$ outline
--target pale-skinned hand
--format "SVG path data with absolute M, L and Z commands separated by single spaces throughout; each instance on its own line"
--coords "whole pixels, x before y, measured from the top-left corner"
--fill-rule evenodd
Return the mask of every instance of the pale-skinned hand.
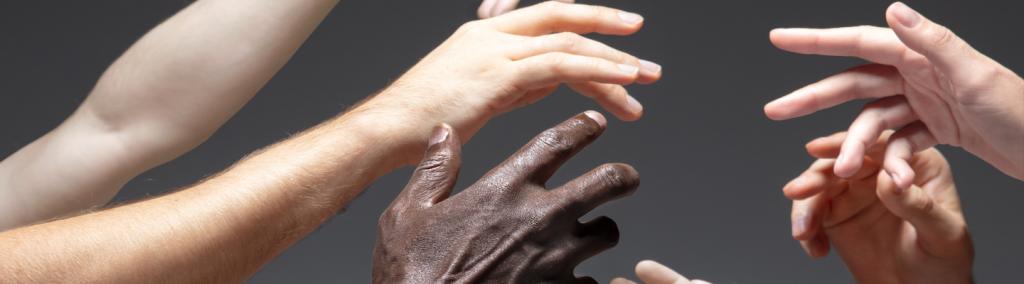
M 901 190 L 887 174 L 880 174 L 880 164 L 890 132 L 886 132 L 867 152 L 859 171 L 849 178 L 840 178 L 831 171 L 842 144 L 849 138 L 845 132 L 811 141 L 807 146 L 809 154 L 819 159 L 810 168 L 784 187 L 785 196 L 793 200 L 792 223 L 793 236 L 811 257 L 820 257 L 827 255 L 831 245 L 836 250 L 856 280 L 861 283 L 970 283 L 972 274 L 973 247 L 948 163 L 936 148 L 929 148 L 910 156 L 909 165 L 918 173 L 909 188 Z
M 687 278 L 668 267 L 654 261 L 649 260 L 645 260 L 638 263 L 635 268 L 635 272 L 638 278 L 645 284 L 710 284 L 709 282 L 697 279 L 691 280 Z M 633 281 L 625 278 L 615 278 L 609 283 L 614 284 L 637 284 Z
M 864 26 L 827 29 L 776 29 L 771 32 L 771 42 L 783 50 L 804 54 L 859 57 L 873 63 L 854 68 L 805 87 L 766 105 L 765 112 L 771 119 L 782 120 L 803 116 L 857 99 L 876 99 L 865 107 L 851 125 L 834 169 L 835 175 L 849 178 L 860 170 L 865 152 L 886 129 L 897 130 L 890 142 L 883 161 L 883 169 L 904 189 L 912 185 L 916 174 L 910 164 L 912 154 L 942 144 L 962 147 L 1005 173 L 1018 179 L 1024 179 L 1024 80 L 1012 71 L 974 49 L 948 29 L 927 19 L 902 3 L 894 3 L 887 11 L 886 18 L 890 28 Z
M 414 129 L 426 129 L 414 134 L 417 139 L 402 142 L 407 144 L 404 161 L 411 164 L 419 160 L 423 143 L 434 124 L 448 123 L 467 140 L 492 117 L 538 101 L 550 94 L 563 82 L 578 93 L 591 98 L 618 118 L 629 121 L 640 119 L 644 107 L 622 87 L 633 83 L 652 83 L 661 78 L 661 67 L 580 35 L 592 33 L 626 36 L 636 32 L 643 26 L 643 16 L 606 7 L 554 2 L 547 2 L 513 11 L 498 17 L 470 22 L 459 28 L 453 35 L 379 95 L 362 107 L 361 111 L 385 111 L 392 117 L 404 117 L 403 124 L 414 123 L 422 126 Z

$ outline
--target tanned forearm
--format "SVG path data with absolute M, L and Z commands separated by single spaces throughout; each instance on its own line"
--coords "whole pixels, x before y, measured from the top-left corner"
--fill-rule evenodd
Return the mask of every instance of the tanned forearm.
M 104 74 L 90 95 L 76 112 L 59 127 L 17 152 L 0 163 L 0 231 L 76 212 L 106 203 L 128 181 L 144 171 L 184 154 L 204 141 L 255 95 L 288 60 L 339 0 L 204 0 L 195 2 L 151 31 L 124 53 Z
M 161 197 L 103 211 L 0 233 L 0 274 L 9 282 L 106 282 L 136 283 L 149 282 L 192 282 L 217 283 L 242 281 L 283 250 L 312 231 L 345 206 L 376 178 L 405 163 L 392 156 L 410 149 L 399 149 L 414 139 L 424 139 L 407 135 L 422 126 L 401 116 L 375 112 L 365 106 L 248 157 L 223 173 L 184 190 Z

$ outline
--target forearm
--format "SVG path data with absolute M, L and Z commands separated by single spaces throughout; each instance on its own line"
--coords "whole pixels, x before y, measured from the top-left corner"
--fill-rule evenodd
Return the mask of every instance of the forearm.
M 420 126 L 403 122 L 401 118 L 359 109 L 255 154 L 225 172 L 186 190 L 165 196 L 109 210 L 10 231 L 0 234 L 0 273 L 13 282 L 57 282 L 73 280 L 77 282 L 233 282 L 245 279 L 275 255 L 314 230 L 323 221 L 345 206 L 373 180 L 402 164 L 391 158 L 402 150 L 395 141 L 407 141 L 406 129 Z
M 81 107 L 59 127 L 6 159 L 0 165 L 0 230 L 70 214 L 106 203 L 125 183 L 138 174 L 187 152 L 205 140 L 237 111 L 281 68 L 337 2 L 337 0 L 202 0 L 194 3 L 147 34 L 110 67 Z
M 264 0 L 203 0 L 195 2 L 148 33 L 123 54 L 103 75 L 79 112 L 81 119 L 93 120 L 124 137 L 130 150 L 140 156 L 136 160 L 143 166 L 152 166 L 169 160 L 193 148 L 206 139 L 248 101 L 280 70 L 336 4 L 338 0 L 304 0 L 286 1 Z

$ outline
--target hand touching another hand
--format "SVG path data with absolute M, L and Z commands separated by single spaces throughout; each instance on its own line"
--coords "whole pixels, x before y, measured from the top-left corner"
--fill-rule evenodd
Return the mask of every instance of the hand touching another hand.
M 844 72 L 803 88 L 766 105 L 765 112 L 771 119 L 782 120 L 806 115 L 856 99 L 874 98 L 879 100 L 869 103 L 851 125 L 834 170 L 839 177 L 852 177 L 860 168 L 864 153 L 886 129 L 898 129 L 889 144 L 882 166 L 901 188 L 909 188 L 917 178 L 910 162 L 913 153 L 927 149 L 937 144 L 961 146 L 1014 178 L 1024 179 L 1024 80 L 1013 72 L 977 51 L 946 28 L 930 21 L 902 3 L 895 3 L 887 10 L 886 17 L 891 29 L 865 26 L 830 29 L 778 29 L 771 32 L 771 41 L 780 48 L 797 53 L 836 56 L 854 56 L 873 62 Z
M 654 261 L 646 260 L 638 263 L 635 269 L 635 272 L 641 281 L 645 284 L 710 284 L 709 282 L 701 280 L 690 280 L 671 269 L 661 264 Z M 636 284 L 632 281 L 624 278 L 617 278 L 612 280 L 610 284 Z
M 616 224 L 605 216 L 586 223 L 577 220 L 599 205 L 631 194 L 638 186 L 639 176 L 631 166 L 619 164 L 606 164 L 556 189 L 547 189 L 545 183 L 561 165 L 600 135 L 607 123 L 599 113 L 588 111 L 544 132 L 476 183 L 455 196 L 450 196 L 457 179 L 460 162 L 460 143 L 455 131 L 448 127 L 440 127 L 435 130 L 425 157 L 404 190 L 380 218 L 378 239 L 374 255 L 374 283 L 410 282 L 415 283 L 471 283 L 493 281 L 505 283 L 572 282 L 595 282 L 590 278 L 575 278 L 573 271 L 578 263 L 617 244 L 619 233 Z
M 794 200 L 792 218 L 793 234 L 812 258 L 827 255 L 830 244 L 835 248 L 857 281 L 861 283 L 969 283 L 971 279 L 973 248 L 949 166 L 938 150 L 929 148 L 913 155 L 908 162 L 917 173 L 911 187 L 904 189 L 897 187 L 888 175 L 880 174 L 880 161 L 888 138 L 886 134 L 869 148 L 859 171 L 846 180 L 832 174 L 832 167 L 842 145 L 848 138 L 845 132 L 815 140 L 807 145 L 808 152 L 819 159 L 805 172 L 784 187 L 785 195 Z
M 661 67 L 580 35 L 590 33 L 613 35 L 627 35 L 637 32 L 643 24 L 643 18 L 635 14 L 604 7 L 547 2 L 489 19 L 470 22 L 462 26 L 447 40 L 383 92 L 362 108 L 374 111 L 386 110 L 392 117 L 403 117 L 422 126 L 407 129 L 423 129 L 418 140 L 402 141 L 410 144 L 405 161 L 411 164 L 419 160 L 427 133 L 435 124 L 448 123 L 467 140 L 493 116 L 536 102 L 550 94 L 562 83 L 595 100 L 603 107 L 623 120 L 635 120 L 641 117 L 643 108 L 622 85 L 655 82 L 661 77 Z

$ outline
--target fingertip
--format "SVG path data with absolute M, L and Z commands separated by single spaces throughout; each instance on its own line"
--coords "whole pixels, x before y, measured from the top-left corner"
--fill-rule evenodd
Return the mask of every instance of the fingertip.
M 862 164 L 862 154 L 858 154 L 858 152 L 850 147 L 844 147 L 840 152 L 835 163 L 833 171 L 835 175 L 841 178 L 849 178 L 855 175 L 859 171 Z
M 625 106 L 628 113 L 627 115 L 620 118 L 626 121 L 634 121 L 639 120 L 642 116 L 644 112 L 644 108 L 642 104 L 631 95 L 626 95 L 626 104 Z
M 484 19 L 492 17 L 490 13 L 494 6 L 496 0 L 484 0 L 478 8 L 477 13 L 477 14 L 480 19 Z
M 896 2 L 887 7 L 886 14 L 887 21 L 892 28 L 904 28 L 911 29 L 917 27 L 920 23 L 922 18 L 920 14 L 902 2 Z
M 767 103 L 764 107 L 763 110 L 766 116 L 770 119 L 775 121 L 779 121 L 786 120 L 787 118 L 777 102 L 778 100 Z
M 633 281 L 625 278 L 619 277 L 615 278 L 609 283 L 612 284 L 635 284 L 637 283 Z
M 778 42 L 780 41 L 782 37 L 784 37 L 788 29 L 784 28 L 773 28 L 769 33 L 769 39 L 774 45 L 778 46 Z
M 584 112 L 584 116 L 585 115 L 598 124 L 601 128 L 605 128 L 607 125 L 607 119 L 600 113 L 596 111 L 592 110 L 588 110 Z
M 885 171 L 893 184 L 895 185 L 893 190 L 896 195 L 901 194 L 911 187 L 916 176 L 916 174 L 906 161 L 899 159 L 886 160 L 884 167 Z

